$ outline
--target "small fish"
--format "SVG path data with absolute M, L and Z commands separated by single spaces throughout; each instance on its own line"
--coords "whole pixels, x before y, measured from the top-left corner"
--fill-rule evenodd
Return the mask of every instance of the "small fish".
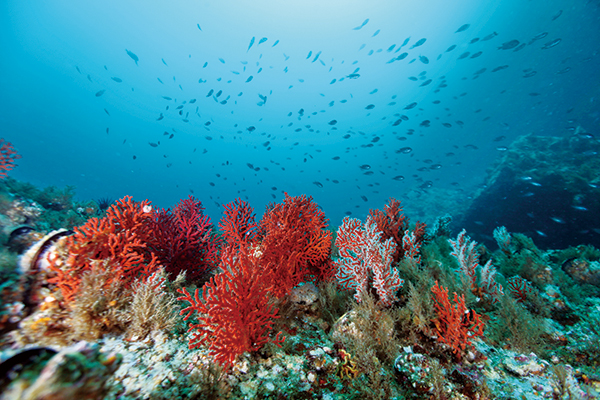
M 411 103 L 404 108 L 406 110 L 412 109 L 412 108 L 416 107 L 417 103 L 418 102 L 414 102 L 412 103 Z
M 165 117 L 164 116 L 161 112 L 160 115 L 157 119 L 157 121 L 161 120 Z
M 213 91 L 215 90 L 211 89 L 206 96 L 207 97 L 213 96 L 211 95 L 215 92 Z
M 517 40 L 512 40 L 502 44 L 502 45 L 497 48 L 500 50 L 507 50 L 512 49 L 518 46 L 520 42 Z
M 148 142 L 148 144 L 152 147 L 159 147 L 157 146 L 161 143 L 160 142 L 156 143 L 152 142 Z
M 162 84 L 164 84 L 162 80 L 159 78 L 156 79 Z
M 560 17 L 564 11 L 560 10 L 550 19 L 553 21 L 554 21 Z
M 477 52 L 470 56 L 472 57 L 470 57 L 471 59 L 476 58 L 482 55 L 482 51 L 478 51 L 480 52 Z
M 198 29 L 201 31 L 202 31 L 202 30 L 199 24 L 197 24 Z
M 312 53 L 312 51 L 309 51 L 308 55 L 307 55 L 306 59 L 309 59 L 311 57 Z
M 432 79 L 429 79 L 425 81 L 419 86 L 421 87 L 429 85 L 432 81 Z
M 465 24 L 461 26 L 454 32 L 457 33 L 462 32 L 467 30 L 470 26 L 470 24 Z
M 561 41 L 561 40 L 562 39 L 558 38 L 554 40 L 546 43 L 541 49 L 549 49 L 554 47 L 558 45 Z
M 498 35 L 496 32 L 494 32 L 493 33 L 486 35 L 483 39 L 482 37 L 481 41 L 487 41 L 492 39 Z
M 257 46 L 267 41 L 269 39 L 266 37 L 264 37 L 260 39 L 257 45 Z
M 365 19 L 363 23 L 359 26 L 352 29 L 354 30 L 359 30 L 366 25 L 369 21 L 368 17 L 367 19 Z
M 413 45 L 410 49 L 413 49 L 422 45 L 426 42 L 426 38 L 423 38 L 421 39 L 414 44 Z
M 449 52 L 453 50 L 457 47 L 456 45 L 452 45 L 445 51 L 448 52 Z
M 321 54 L 321 51 L 319 51 L 315 56 L 313 60 L 312 61 L 313 64 L 316 60 L 317 62 L 317 60 Z
M 275 47 L 279 42 L 279 40 L 276 40 L 272 46 L 273 47 Z
M 508 65 L 502 65 L 504 66 L 500 66 L 495 68 L 490 72 L 496 72 L 502 70 L 503 70 L 509 67 Z
M 255 37 L 252 37 L 252 39 L 250 41 L 247 51 L 248 52 L 254 43 L 255 41 Z
M 320 188 L 323 188 L 323 184 L 317 181 L 314 181 L 313 184 Z
M 425 64 L 428 64 L 429 63 L 429 59 L 427 57 L 423 56 L 419 56 L 420 61 Z
M 75 66 L 76 70 L 81 74 L 81 72 L 78 66 Z
M 112 80 L 118 83 L 121 83 L 122 81 L 122 79 L 117 77 L 111 77 Z
M 252 81 L 253 80 L 253 76 L 252 75 L 248 77 L 246 81 L 246 83 L 248 83 Z
M 360 77 L 360 75 L 356 73 L 352 73 L 352 74 L 346 76 L 347 78 L 352 79 L 356 79 Z
M 589 210 L 585 207 L 576 205 L 574 205 L 571 207 L 575 209 L 576 210 L 583 211 L 587 211 Z
M 380 32 L 379 28 L 378 30 L 376 30 L 374 34 L 371 36 L 373 37 L 377 36 Z
M 106 108 L 104 108 L 105 113 L 110 116 L 110 114 Z
M 135 61 L 136 65 L 138 65 L 138 63 L 139 59 L 137 55 L 130 51 L 126 49 L 127 54 Z
M 369 104 L 369 105 L 365 107 L 365 109 L 370 110 L 374 108 L 376 106 L 372 104 Z
M 172 100 L 172 98 L 167 96 L 162 96 L 163 99 L 168 100 Z
M 105 92 L 105 90 L 101 90 L 95 93 L 96 98 L 97 97 L 98 97 L 102 96 Z

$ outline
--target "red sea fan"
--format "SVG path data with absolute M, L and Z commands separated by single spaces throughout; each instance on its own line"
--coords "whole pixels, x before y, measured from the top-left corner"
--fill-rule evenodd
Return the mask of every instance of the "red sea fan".
M 186 278 L 193 281 L 197 280 L 216 267 L 218 263 L 218 251 L 220 244 L 220 240 L 213 231 L 213 227 L 208 216 L 203 215 L 203 207 L 200 201 L 191 196 L 187 199 L 181 200 L 173 210 L 168 209 L 155 213 L 151 226 L 152 236 L 148 238 L 148 247 L 158 258 L 160 262 L 173 280 L 182 271 L 186 271 Z
M 140 279 L 144 280 L 160 267 L 155 256 L 147 252 L 145 240 L 148 236 L 148 224 L 151 218 L 152 209 L 147 200 L 140 203 L 133 202 L 128 195 L 109 207 L 105 216 L 101 219 L 91 218 L 84 225 L 74 228 L 75 234 L 66 238 L 66 247 L 69 255 L 65 261 L 56 257 L 48 260 L 50 263 L 49 267 L 56 275 L 48 280 L 61 290 L 65 303 L 70 303 L 76 297 L 83 274 L 91 270 L 94 265 L 105 270 L 110 273 L 107 285 L 116 280 L 123 282 L 126 288 L 130 288 L 134 281 Z
M 177 299 L 191 304 L 181 311 L 180 315 L 187 314 L 183 320 L 187 320 L 196 312 L 199 323 L 195 324 L 189 323 L 189 332 L 195 332 L 189 342 L 189 349 L 207 345 L 216 362 L 226 367 L 232 365 L 237 356 L 247 351 L 256 351 L 269 341 L 279 345 L 284 339 L 280 338 L 281 331 L 272 340 L 269 335 L 278 310 L 272 305 L 269 297 L 271 286 L 264 283 L 271 282 L 270 276 L 272 269 L 260 265 L 257 258 L 240 252 L 237 256 L 227 255 L 223 261 L 224 271 L 211 278 L 203 288 L 203 297 L 199 297 L 199 289 L 196 289 L 193 297 L 185 288 L 177 291 L 183 295 Z
M 279 297 L 286 294 L 294 287 L 307 279 L 322 279 L 331 275 L 331 268 L 332 264 L 327 261 L 331 250 L 331 232 L 327 230 L 327 220 L 321 209 L 312 201 L 312 197 L 301 196 L 291 197 L 286 193 L 283 203 L 272 205 L 265 213 L 259 227 L 259 231 L 262 238 L 261 247 L 261 264 L 274 266 L 275 295 Z
M 435 333 L 439 342 L 444 343 L 450 347 L 455 355 L 459 356 L 464 351 L 466 347 L 471 345 L 471 339 L 476 337 L 483 336 L 484 324 L 479 315 L 473 310 L 468 310 L 465 304 L 464 295 L 459 296 L 454 292 L 454 305 L 450 302 L 447 288 L 439 285 L 437 281 L 431 289 L 434 295 L 434 306 L 437 317 L 434 321 L 435 329 Z
M 11 143 L 4 140 L 5 139 L 0 139 L 0 178 L 2 179 L 7 176 L 7 172 L 13 169 L 15 165 L 15 160 L 21 158 L 21 156 L 17 154 L 14 148 Z
M 392 237 L 397 246 L 393 258 L 395 263 L 399 261 L 403 256 L 402 239 L 405 232 L 409 227 L 408 221 L 402 213 L 402 207 L 399 201 L 391 197 L 389 201 L 384 207 L 384 211 L 378 210 L 370 210 L 370 214 L 377 227 L 383 234 L 380 241 L 384 241 Z

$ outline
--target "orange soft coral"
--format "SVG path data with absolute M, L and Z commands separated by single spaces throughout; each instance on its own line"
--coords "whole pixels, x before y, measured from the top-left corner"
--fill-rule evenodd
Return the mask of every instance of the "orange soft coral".
M 279 297 L 287 293 L 295 286 L 307 279 L 321 279 L 331 276 L 331 265 L 328 261 L 331 248 L 331 232 L 327 230 L 327 220 L 324 214 L 313 201 L 311 197 L 301 196 L 291 197 L 286 192 L 283 203 L 270 206 L 265 213 L 259 227 L 259 232 L 262 237 L 261 250 L 261 265 L 272 265 L 274 269 L 275 294 Z
M 66 260 L 51 258 L 49 268 L 56 274 L 48 281 L 58 286 L 66 303 L 73 301 L 78 291 L 83 273 L 90 271 L 94 266 L 110 270 L 110 276 L 107 285 L 116 280 L 123 282 L 126 287 L 130 287 L 135 280 L 140 278 L 145 279 L 159 267 L 156 257 L 146 250 L 146 241 L 150 232 L 147 227 L 151 217 L 152 209 L 147 200 L 141 203 L 133 202 L 129 195 L 112 205 L 102 219 L 92 218 L 80 227 L 74 227 L 75 234 L 67 238 L 66 247 L 68 251 L 68 256 Z

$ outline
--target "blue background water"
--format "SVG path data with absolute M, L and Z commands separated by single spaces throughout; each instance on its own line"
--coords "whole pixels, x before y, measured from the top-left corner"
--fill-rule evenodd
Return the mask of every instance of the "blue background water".
M 22 157 L 11 176 L 40 185 L 76 185 L 79 199 L 133 195 L 137 200 L 150 199 L 155 206 L 168 207 L 192 193 L 204 203 L 210 216 L 218 220 L 223 204 L 242 196 L 261 214 L 268 202 L 281 200 L 284 192 L 311 195 L 336 226 L 347 213 L 363 219 L 369 208 L 380 208 L 392 196 L 410 202 L 409 193 L 420 193 L 419 201 L 426 201 L 428 188 L 463 188 L 466 197 L 483 181 L 487 167 L 515 137 L 532 132 L 542 135 L 572 135 L 568 128 L 580 124 L 593 133 L 599 127 L 600 15 L 598 1 L 376 1 L 122 1 L 82 2 L 72 1 L 30 2 L 6 0 L 0 4 L 0 102 L 1 136 L 15 145 Z M 497 49 L 514 38 L 527 45 L 519 51 Z M 548 50 L 541 47 L 559 37 L 562 42 Z M 487 41 L 470 42 L 494 33 L 498 35 Z M 457 59 L 466 51 L 481 57 Z M 406 146 L 413 150 L 407 155 L 396 151 Z M 125 49 L 139 56 L 138 66 Z M 406 59 L 388 62 L 406 51 Z M 410 49 L 421 38 L 427 38 L 423 45 Z M 423 120 L 431 120 L 430 128 L 419 126 Z M 403 109 L 413 101 L 419 103 L 414 109 Z M 347 78 L 359 67 L 358 79 Z M 544 31 L 547 37 L 528 43 Z M 393 126 L 402 114 L 409 119 Z M 455 32 L 464 24 L 471 24 L 465 31 Z M 424 64 L 418 56 L 426 56 L 430 63 Z M 268 98 L 262 106 L 259 94 Z M 408 44 L 396 52 L 407 37 Z M 509 66 L 493 73 L 494 67 Z

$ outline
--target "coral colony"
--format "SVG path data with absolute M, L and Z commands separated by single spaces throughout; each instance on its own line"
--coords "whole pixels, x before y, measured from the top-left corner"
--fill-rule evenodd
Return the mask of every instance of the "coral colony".
M 494 233 L 499 249 L 492 254 L 462 231 L 455 238 L 449 236 L 449 218 L 441 218 L 433 229 L 420 222 L 411 225 L 398 200 L 391 198 L 382 210 L 371 210 L 365 221 L 346 217 L 335 233 L 329 229 L 327 218 L 311 197 L 286 195 L 282 202 L 269 205 L 259 222 L 251 205 L 239 198 L 224 206 L 224 217 L 215 225 L 205 213 L 201 201 L 190 196 L 171 209 L 155 209 L 148 200 L 135 201 L 129 196 L 102 204 L 73 202 L 71 191 L 39 190 L 6 177 L 19 157 L 10 143 L 0 139 L 0 174 L 3 178 L 0 205 L 6 227 L 13 227 L 1 258 L 2 399 L 90 398 L 95 399 L 195 398 L 433 398 L 437 399 L 494 398 L 597 398 L 600 385 L 598 370 L 600 251 L 588 246 L 544 253 L 528 238 L 499 227 Z M 584 300 L 579 291 L 594 297 Z

